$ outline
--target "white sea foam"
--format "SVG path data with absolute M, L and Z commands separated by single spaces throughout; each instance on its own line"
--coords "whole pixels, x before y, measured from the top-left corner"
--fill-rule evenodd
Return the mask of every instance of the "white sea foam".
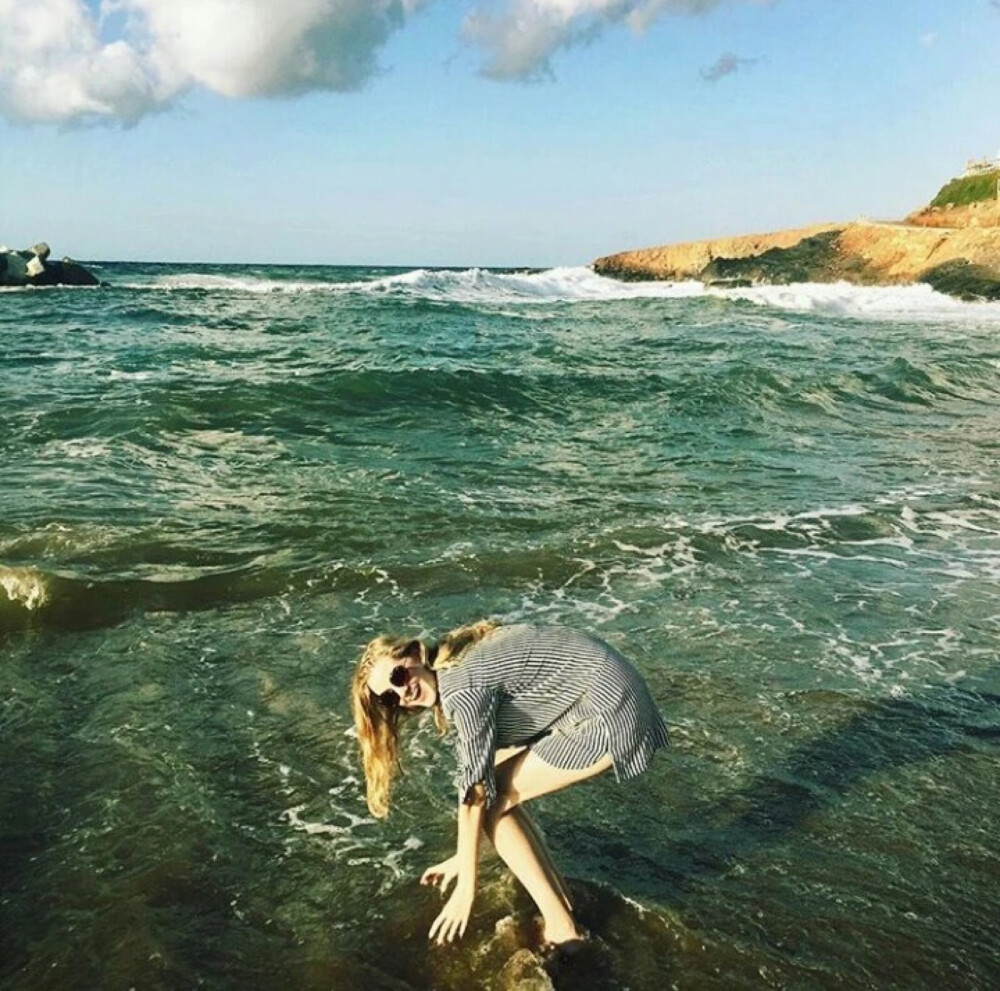
M 968 303 L 938 292 L 925 284 L 887 287 L 868 286 L 864 287 L 839 282 L 830 284 L 806 283 L 778 286 L 774 285 L 707 291 L 724 297 L 787 310 L 868 319 L 902 319 L 919 322 L 952 320 L 1000 323 L 1000 303 Z
M 47 455 L 75 460 L 88 460 L 108 456 L 111 452 L 111 447 L 106 441 L 88 438 L 73 438 L 69 439 L 53 441 L 46 445 L 45 451 Z
M 145 370 L 131 372 L 121 371 L 117 369 L 112 369 L 108 375 L 109 381 L 134 381 L 138 382 L 154 380 L 157 376 L 157 372 Z
M 68 289 L 77 290 L 94 290 L 102 287 L 96 286 L 71 286 L 57 285 L 39 286 L 31 285 L 23 285 L 19 286 L 0 286 L 0 294 L 15 293 L 29 293 L 52 291 L 64 291 Z
M 262 278 L 249 276 L 234 276 L 192 272 L 154 276 L 149 281 L 116 283 L 119 288 L 131 289 L 176 291 L 181 290 L 201 290 L 263 294 L 274 293 L 328 292 L 350 284 L 325 281 L 300 281 Z
M 510 273 L 477 268 L 460 271 L 449 271 L 420 269 L 397 276 L 391 276 L 366 285 L 383 290 L 404 289 L 428 298 L 444 301 L 472 303 L 562 302 L 611 301 L 645 298 L 675 299 L 702 295 L 705 289 L 699 282 L 623 282 L 603 277 L 584 267 L 561 267 L 538 272 Z
M 32 569 L 28 568 L 12 568 L 2 567 L 0 571 L 0 586 L 4 591 L 9 601 L 19 604 L 29 611 L 37 610 L 46 604 L 49 596 L 48 589 L 42 576 Z
M 834 605 L 819 624 L 783 599 L 784 590 L 775 600 L 767 589 L 730 598 L 702 611 L 681 609 L 681 624 L 671 631 L 669 612 L 658 620 L 662 635 L 678 635 L 688 644 L 715 638 L 752 645 L 782 629 L 794 638 L 799 661 L 883 690 L 950 675 L 959 656 L 965 664 L 976 654 L 962 638 L 961 627 L 925 623 L 934 606 L 923 601 L 908 608 L 870 642 L 850 618 L 850 610 L 865 611 L 883 596 L 887 571 L 897 571 L 912 588 L 933 575 L 945 582 L 991 583 L 1000 580 L 1000 508 L 993 499 L 965 491 L 958 506 L 940 507 L 950 496 L 921 487 L 887 493 L 870 503 L 823 504 L 798 512 L 696 519 L 670 515 L 641 539 L 622 539 L 613 532 L 595 539 L 593 555 L 576 559 L 579 566 L 559 587 L 543 579 L 527 584 L 520 601 L 503 619 L 508 622 L 544 619 L 554 622 L 584 622 L 597 629 L 614 626 L 624 613 L 657 612 L 665 594 L 712 585 L 712 572 L 719 568 L 742 572 L 759 562 L 784 561 L 784 579 L 858 589 L 858 597 L 848 605 Z
M 149 281 L 122 284 L 122 288 L 172 290 L 207 290 L 264 294 L 269 293 L 363 293 L 411 296 L 444 302 L 497 304 L 541 302 L 611 301 L 638 298 L 680 298 L 702 295 L 705 289 L 699 282 L 622 282 L 600 276 L 587 267 L 560 267 L 537 272 L 506 272 L 480 268 L 453 270 L 420 268 L 377 278 L 353 281 L 272 279 L 191 272 L 156 276 Z
M 553 268 L 535 272 L 512 272 L 478 268 L 454 270 L 420 268 L 377 278 L 352 281 L 278 279 L 193 272 L 156 276 L 149 281 L 127 284 L 125 288 L 172 290 L 201 290 L 264 294 L 292 294 L 305 293 L 394 295 L 470 305 L 500 305 L 568 302 L 611 302 L 644 299 L 676 300 L 705 297 L 745 302 L 778 310 L 865 319 L 905 319 L 909 321 L 952 321 L 1000 324 L 1000 303 L 967 303 L 937 292 L 927 285 L 884 287 L 861 287 L 842 282 L 829 284 L 805 283 L 782 286 L 759 286 L 727 289 L 707 286 L 697 281 L 670 282 L 666 281 L 623 282 L 599 275 L 587 266 Z

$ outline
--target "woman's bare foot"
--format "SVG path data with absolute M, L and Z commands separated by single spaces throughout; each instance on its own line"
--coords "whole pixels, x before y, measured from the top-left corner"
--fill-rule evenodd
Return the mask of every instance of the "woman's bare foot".
M 541 939 L 542 945 L 548 948 L 559 948 L 571 944 L 584 942 L 587 937 L 585 932 L 572 924 L 568 927 L 547 926 L 543 924 L 541 930 Z

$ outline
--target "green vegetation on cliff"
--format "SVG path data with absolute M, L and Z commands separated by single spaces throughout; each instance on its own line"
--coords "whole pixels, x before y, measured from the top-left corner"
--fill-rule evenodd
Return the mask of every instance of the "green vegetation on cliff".
M 978 175 L 956 178 L 948 182 L 931 202 L 931 207 L 961 206 L 984 200 L 994 199 L 997 195 L 997 184 L 1000 179 L 1000 169 Z

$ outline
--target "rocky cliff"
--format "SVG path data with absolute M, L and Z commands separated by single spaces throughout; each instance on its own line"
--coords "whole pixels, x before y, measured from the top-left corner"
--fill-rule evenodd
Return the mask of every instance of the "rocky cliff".
M 907 216 L 904 223 L 920 226 L 943 227 L 1000 227 L 1000 200 L 993 199 L 981 201 L 961 206 L 925 207 Z
M 926 282 L 938 290 L 967 299 L 1000 299 L 1000 205 L 993 201 L 946 209 L 925 208 L 900 223 L 861 221 L 840 224 L 832 223 L 768 233 L 684 243 L 623 252 L 597 259 L 592 265 L 598 273 L 623 279 L 700 280 L 708 284 L 725 286 L 772 283 L 849 281 L 856 284 L 885 285 Z

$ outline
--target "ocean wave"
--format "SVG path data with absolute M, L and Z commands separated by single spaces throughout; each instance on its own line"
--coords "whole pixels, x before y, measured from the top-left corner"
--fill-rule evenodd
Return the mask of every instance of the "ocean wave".
M 432 403 L 442 412 L 466 412 L 475 416 L 499 417 L 540 424 L 585 423 L 610 401 L 622 410 L 653 402 L 669 406 L 670 425 L 683 426 L 683 417 L 700 417 L 734 409 L 755 415 L 777 412 L 799 417 L 803 411 L 842 418 L 856 414 L 858 409 L 938 408 L 965 398 L 992 403 L 1000 396 L 994 371 L 980 366 L 918 364 L 899 358 L 873 367 L 800 369 L 795 376 L 749 360 L 704 366 L 695 374 L 680 376 L 670 370 L 637 366 L 625 360 L 597 369 L 558 369 L 542 365 L 536 370 L 473 370 L 462 368 L 346 369 L 267 385 L 270 400 L 313 417 L 350 417 L 387 418 L 399 426 L 423 423 L 423 404 Z M 252 414 L 259 401 L 257 386 L 233 386 L 228 411 L 234 424 Z
M 193 272 L 152 275 L 148 281 L 122 283 L 121 288 L 171 291 L 186 290 L 262 294 L 317 293 L 339 295 L 357 294 L 471 305 L 488 305 L 619 302 L 633 300 L 682 300 L 708 297 L 788 311 L 869 320 L 947 321 L 1000 323 L 1000 302 L 965 302 L 940 293 L 923 284 L 887 287 L 864 287 L 843 283 L 808 283 L 731 288 L 709 287 L 698 281 L 650 281 L 624 282 L 602 276 L 585 266 L 566 266 L 537 271 L 509 271 L 484 268 L 454 269 L 421 268 L 376 277 L 345 281 L 318 276 L 308 279 Z
M 807 283 L 706 290 L 714 295 L 780 309 L 822 315 L 864 319 L 893 320 L 905 319 L 909 322 L 929 322 L 946 321 L 1000 323 L 1000 303 L 986 302 L 966 302 L 938 292 L 924 284 L 897 286 L 857 286 L 844 282 L 831 283 Z
M 42 292 L 61 291 L 78 291 L 83 290 L 92 291 L 104 288 L 101 286 L 90 285 L 84 286 L 76 286 L 70 285 L 56 284 L 43 286 L 29 285 L 7 286 L 0 286 L 0 294 L 16 294 Z
M 27 629 L 89 629 L 113 626 L 139 613 L 190 613 L 264 600 L 291 604 L 333 594 L 360 602 L 370 594 L 381 602 L 405 589 L 439 597 L 464 594 L 471 587 L 502 587 L 519 590 L 526 615 L 577 616 L 599 627 L 648 603 L 661 602 L 665 591 L 715 580 L 710 576 L 747 574 L 759 568 L 781 571 L 855 585 L 860 575 L 883 577 L 893 571 L 989 583 L 1000 579 L 1000 501 L 971 491 L 964 498 L 918 491 L 891 493 L 869 504 L 819 505 L 796 513 L 718 517 L 666 517 L 637 525 L 613 524 L 594 534 L 571 532 L 541 545 L 514 549 L 481 542 L 456 541 L 421 559 L 346 562 L 321 553 L 311 558 L 257 558 L 242 566 L 202 567 L 190 556 L 165 568 L 158 548 L 140 548 L 145 565 L 124 547 L 116 556 L 96 547 L 94 557 L 76 552 L 72 569 L 50 562 L 0 565 L 0 634 Z M 47 551 L 44 546 L 33 546 L 35 561 Z
M 146 290 L 197 290 L 263 294 L 288 293 L 364 294 L 421 298 L 439 302 L 500 304 L 504 303 L 610 301 L 649 298 L 673 299 L 701 295 L 704 289 L 699 282 L 647 282 L 627 283 L 599 276 L 588 267 L 560 267 L 541 271 L 510 272 L 479 268 L 461 270 L 420 268 L 373 278 L 345 281 L 330 279 L 301 280 L 191 272 L 155 275 L 149 281 L 121 283 L 120 288 Z
M 458 541 L 427 560 L 391 568 L 391 579 L 404 589 L 432 587 L 437 594 L 449 595 L 475 585 L 500 584 L 525 590 L 536 586 L 555 609 L 572 595 L 574 608 L 584 613 L 592 609 L 606 610 L 617 599 L 613 614 L 631 608 L 648 590 L 659 597 L 665 584 L 720 568 L 737 573 L 773 558 L 812 558 L 816 568 L 868 562 L 892 568 L 949 569 L 970 578 L 993 580 L 1000 565 L 1000 502 L 973 491 L 963 498 L 918 490 L 889 494 L 868 504 L 854 503 L 820 505 L 797 512 L 710 518 L 672 516 L 638 525 L 613 524 L 595 534 L 569 534 L 553 543 L 514 550 Z M 372 578 L 346 568 L 336 576 L 344 588 Z
M 587 267 L 559 267 L 538 272 L 510 273 L 477 268 L 459 271 L 419 269 L 397 276 L 392 276 L 364 285 L 371 291 L 399 291 L 445 302 L 501 304 L 505 303 L 604 302 L 637 299 L 680 299 L 701 295 L 704 289 L 699 282 L 622 282 L 600 276 Z
M 116 625 L 132 614 L 146 612 L 184 612 L 211 609 L 225 604 L 276 596 L 288 590 L 290 577 L 285 569 L 249 566 L 245 568 L 174 579 L 94 578 L 30 566 L 0 566 L 0 634 L 31 628 L 72 629 L 90 629 Z
M 116 288 L 133 290 L 198 291 L 263 294 L 278 293 L 329 292 L 343 289 L 349 283 L 339 283 L 334 281 L 278 279 L 262 277 L 212 274 L 208 273 L 189 272 L 153 276 L 147 281 L 115 283 Z

